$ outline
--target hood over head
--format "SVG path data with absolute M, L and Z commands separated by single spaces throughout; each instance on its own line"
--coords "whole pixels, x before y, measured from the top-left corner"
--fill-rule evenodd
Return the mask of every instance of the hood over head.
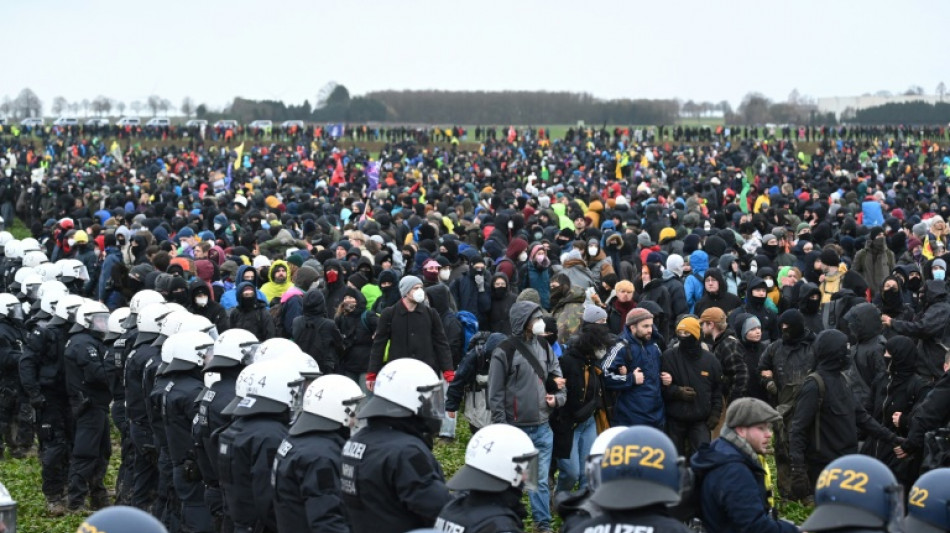
M 858 342 L 863 342 L 881 335 L 883 328 L 881 321 L 881 312 L 874 304 L 864 302 L 857 305 L 848 310 L 844 317 L 848 324 L 850 329 L 854 334 Z
M 912 375 L 916 373 L 917 346 L 914 340 L 902 335 L 896 335 L 888 340 L 886 344 L 886 351 L 890 356 L 888 363 L 888 368 L 890 373 L 896 375 Z
M 524 333 L 526 325 L 534 314 L 540 312 L 540 305 L 527 301 L 518 301 L 512 305 L 509 314 L 512 333 L 516 335 Z
M 704 275 L 709 266 L 708 254 L 702 250 L 696 250 L 691 253 L 689 257 L 690 261 L 689 261 L 692 271 L 700 275 Z
M 302 307 L 303 309 L 303 313 L 308 316 L 327 316 L 326 301 L 322 291 L 318 289 L 311 289 L 304 294 Z
M 846 368 L 850 363 L 850 353 L 847 335 L 836 329 L 822 331 L 817 337 L 813 345 L 817 369 L 831 371 L 840 371 Z

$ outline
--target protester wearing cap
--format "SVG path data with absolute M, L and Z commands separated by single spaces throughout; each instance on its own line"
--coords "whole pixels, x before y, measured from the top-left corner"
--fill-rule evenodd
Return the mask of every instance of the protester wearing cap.
M 799 528 L 788 522 L 774 519 L 769 501 L 769 485 L 766 471 L 763 466 L 764 456 L 769 448 L 772 432 L 770 424 L 781 419 L 780 414 L 767 403 L 759 399 L 746 397 L 735 400 L 728 406 L 721 435 L 710 444 L 704 445 L 691 457 L 690 466 L 702 481 L 698 488 L 700 504 L 699 515 L 707 531 L 714 533 L 738 531 L 749 531 L 773 533 L 798 532 Z
M 664 403 L 661 393 L 661 381 L 667 381 L 670 377 L 661 375 L 660 363 L 661 353 L 656 343 L 661 340 L 653 324 L 653 315 L 647 310 L 641 307 L 635 307 L 626 315 L 625 326 L 618 341 L 610 348 L 600 365 L 603 372 L 604 388 L 617 392 L 617 398 L 610 419 L 611 425 L 647 425 L 663 430 L 665 425 Z
M 376 375 L 386 361 L 404 358 L 417 359 L 427 364 L 438 374 L 442 375 L 447 382 L 451 382 L 454 377 L 454 369 L 451 354 L 441 320 L 436 310 L 426 304 L 426 297 L 422 280 L 414 276 L 405 276 L 399 281 L 398 286 L 401 299 L 395 304 L 382 311 L 371 351 L 366 384 L 370 391 L 375 384 Z
M 707 349 L 714 354 L 722 366 L 724 391 L 727 405 L 734 399 L 746 396 L 750 374 L 743 356 L 745 351 L 737 334 L 729 327 L 725 312 L 717 307 L 712 307 L 703 311 L 700 320 L 703 338 L 706 344 Z
M 663 395 L 666 403 L 667 431 L 681 455 L 689 455 L 685 452 L 698 450 L 699 446 L 710 441 L 710 431 L 718 425 L 722 409 L 722 368 L 715 356 L 705 349 L 700 342 L 701 330 L 699 320 L 692 316 L 686 316 L 677 323 L 675 330 L 678 346 L 665 350 L 661 360 L 661 370 L 671 376 L 670 384 L 664 384 Z

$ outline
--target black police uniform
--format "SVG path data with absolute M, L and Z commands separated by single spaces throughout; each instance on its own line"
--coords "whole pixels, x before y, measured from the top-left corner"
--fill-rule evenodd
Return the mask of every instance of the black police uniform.
M 434 530 L 461 533 L 502 533 L 523 531 L 523 519 L 526 515 L 521 499 L 521 492 L 513 489 L 500 493 L 494 493 L 475 491 L 460 494 L 443 508 L 436 519 Z
M 109 419 L 109 406 L 112 400 L 113 369 L 107 366 L 104 359 L 107 350 L 105 344 L 93 334 L 83 331 L 73 335 L 67 342 L 64 353 L 67 387 L 71 411 L 76 420 L 69 479 L 68 504 L 69 508 L 78 508 L 82 506 L 87 495 L 91 496 L 94 508 L 108 505 L 104 480 L 111 451 Z
M 22 351 L 22 338 L 19 330 L 12 322 L 10 318 L 4 317 L 0 319 L 0 456 L 2 456 L 4 440 L 12 452 L 18 448 L 20 444 L 12 434 L 12 423 L 19 410 L 18 404 L 21 400 L 21 389 L 18 369 Z
M 352 530 L 357 533 L 400 533 L 414 529 L 431 527 L 441 510 L 451 499 L 445 483 L 443 471 L 420 435 L 412 434 L 397 426 L 410 423 L 408 419 L 370 418 L 368 426 L 357 433 L 344 445 L 341 478 L 342 493 L 350 515 Z
M 287 437 L 279 446 L 274 464 L 273 480 L 275 509 L 278 532 L 304 530 L 312 532 L 335 532 L 348 533 L 350 529 L 346 510 L 341 497 L 340 486 L 341 450 L 346 441 L 341 432 L 315 431 Z
M 273 487 L 271 483 L 271 472 L 278 448 L 286 435 L 289 415 L 258 414 L 238 417 L 241 423 L 234 423 L 219 435 L 218 466 L 227 507 L 234 524 L 234 533 L 277 532 L 273 501 Z
M 19 365 L 20 379 L 36 411 L 37 426 L 41 452 L 42 476 L 42 491 L 49 502 L 57 502 L 63 499 L 67 481 L 70 459 L 70 447 L 73 443 L 74 421 L 67 397 L 63 353 L 65 343 L 63 327 L 49 324 L 45 319 L 33 324 L 25 340 L 24 349 Z
M 212 443 L 212 434 L 227 424 L 231 418 L 221 413 L 224 407 L 228 405 L 235 396 L 236 379 L 242 368 L 227 368 L 219 370 L 220 379 L 209 387 L 204 388 L 198 396 L 198 413 L 192 424 L 192 435 L 195 445 L 197 460 L 205 486 L 204 501 L 215 521 L 223 521 L 225 517 L 224 503 L 217 468 L 217 449 L 215 443 Z
M 163 407 L 163 417 L 167 442 L 167 447 L 173 470 L 173 485 L 178 499 L 181 503 L 181 522 L 183 530 L 197 532 L 212 531 L 211 515 L 204 501 L 204 487 L 196 460 L 196 452 L 192 438 L 192 423 L 199 409 L 195 401 L 198 393 L 204 388 L 200 368 L 189 369 L 164 374 L 169 380 L 164 390 Z
M 114 340 L 106 342 L 108 349 L 105 360 L 107 365 L 114 368 L 113 379 L 113 401 L 111 407 L 111 414 L 112 420 L 120 434 L 120 447 L 121 459 L 116 481 L 116 505 L 130 505 L 133 482 L 134 446 L 131 440 L 129 422 L 127 415 L 125 401 L 124 371 L 125 359 L 128 354 L 127 345 L 132 345 L 138 330 L 132 329 Z
M 690 533 L 690 529 L 680 522 L 665 515 L 665 506 L 655 505 L 633 510 L 625 510 L 621 511 L 607 510 L 602 515 L 594 517 L 570 527 L 561 528 L 563 533 L 574 533 L 578 532 L 591 533 L 612 533 L 616 532 L 647 533 Z
M 172 463 L 169 453 L 168 443 L 163 416 L 163 403 L 165 391 L 171 381 L 171 377 L 160 374 L 164 366 L 161 361 L 160 353 L 161 347 L 155 347 L 157 350 L 146 364 L 143 371 L 143 389 L 152 391 L 146 397 L 146 408 L 150 426 L 152 430 L 154 444 L 158 450 L 158 460 L 157 465 L 159 473 L 157 492 L 157 497 L 152 508 L 153 515 L 160 519 L 170 530 L 177 530 L 179 522 L 179 505 L 173 484 Z
M 603 510 L 590 500 L 593 492 L 588 487 L 583 490 L 556 496 L 556 505 L 557 513 L 562 519 L 562 529 L 566 529 L 571 528 L 584 521 L 602 514 Z
M 126 415 L 129 422 L 130 437 L 135 450 L 133 469 L 132 505 L 146 511 L 150 510 L 152 504 L 157 497 L 158 477 L 157 463 L 158 459 L 158 450 L 154 443 L 154 438 L 149 422 L 146 400 L 148 393 L 143 387 L 144 366 L 151 360 L 154 349 L 148 344 L 150 340 L 136 340 L 126 359 L 124 371 Z

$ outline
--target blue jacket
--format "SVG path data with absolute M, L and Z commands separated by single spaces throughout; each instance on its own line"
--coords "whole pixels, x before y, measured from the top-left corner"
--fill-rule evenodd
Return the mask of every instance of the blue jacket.
M 661 354 L 656 342 L 658 337 L 655 327 L 653 336 L 647 344 L 633 336 L 628 327 L 624 329 L 620 336 L 621 340 L 612 347 L 601 363 L 604 373 L 603 377 L 606 390 L 619 391 L 611 425 L 647 425 L 663 429 L 665 417 L 660 378 Z M 644 376 L 644 383 L 638 386 L 633 378 L 635 368 L 640 368 Z M 627 372 L 624 376 L 618 371 L 621 366 L 627 366 Z
M 106 248 L 106 256 L 101 267 L 98 280 L 97 291 L 97 299 L 101 302 L 106 302 L 106 290 L 107 284 L 112 275 L 112 270 L 115 265 L 122 262 L 122 257 L 121 252 L 117 247 L 111 246 Z
M 483 274 L 485 291 L 479 293 L 475 281 L 475 270 L 470 268 L 468 274 L 453 281 L 450 286 L 451 293 L 454 298 L 458 311 L 469 311 L 478 318 L 479 322 L 483 326 L 488 323 L 488 314 L 491 308 L 491 282 L 492 274 L 486 269 Z
M 885 221 L 880 203 L 875 200 L 870 200 L 862 202 L 862 225 L 867 227 L 882 226 Z
M 225 309 L 230 310 L 238 305 L 236 287 L 227 291 L 222 294 L 220 303 Z M 239 281 L 243 280 L 243 275 L 247 269 L 253 269 L 253 266 L 243 265 L 238 268 L 236 277 L 235 279 Z M 269 307 L 268 302 L 264 294 L 257 288 L 257 295 L 260 300 L 265 303 L 265 306 Z
M 707 253 L 701 250 L 696 250 L 689 255 L 692 272 L 685 280 L 684 287 L 687 303 L 692 314 L 696 304 L 703 296 L 704 285 L 703 278 L 708 267 L 709 262 Z
M 729 441 L 719 438 L 709 444 L 704 444 L 691 458 L 690 465 L 700 481 L 700 515 L 708 533 L 740 532 L 775 533 L 798 532 L 798 528 L 790 523 L 779 521 L 770 517 L 765 482 L 765 472 L 760 464 L 744 454 Z
M 538 268 L 533 262 L 527 262 L 524 270 L 524 274 L 521 279 L 521 290 L 528 288 L 533 288 L 538 292 L 542 308 L 546 310 L 550 310 L 550 267 L 542 269 Z

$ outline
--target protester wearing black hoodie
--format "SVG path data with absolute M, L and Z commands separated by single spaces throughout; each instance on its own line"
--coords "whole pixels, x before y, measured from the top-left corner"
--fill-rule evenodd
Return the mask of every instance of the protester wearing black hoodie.
M 369 357 L 378 318 L 374 313 L 367 311 L 365 298 L 360 291 L 348 287 L 344 294 L 343 304 L 335 318 L 334 322 L 342 337 L 342 346 L 340 372 L 347 377 L 356 381 L 361 387 L 365 387 L 365 374 L 368 367 Z
M 266 304 L 257 297 L 257 290 L 254 284 L 250 282 L 242 282 L 235 288 L 238 305 L 231 310 L 229 316 L 229 327 L 245 329 L 251 332 L 262 342 L 275 336 L 275 325 L 266 308 Z
M 821 304 L 821 293 L 818 286 L 809 282 L 805 282 L 799 287 L 798 308 L 801 312 L 804 318 L 806 329 L 817 334 L 825 329 L 822 321 Z
M 917 341 L 919 354 L 917 362 L 918 373 L 927 379 L 934 381 L 944 375 L 943 366 L 947 346 L 950 342 L 950 328 L 946 328 L 950 320 L 950 298 L 948 298 L 947 287 L 943 281 L 928 280 L 925 284 L 921 302 L 921 311 L 911 321 L 893 320 L 886 316 L 881 316 L 885 326 L 889 326 L 895 333 L 907 336 Z
M 759 318 L 762 328 L 762 337 L 764 341 L 770 342 L 780 338 L 780 332 L 778 326 L 777 313 L 766 306 L 766 302 L 768 290 L 765 280 L 754 275 L 749 281 L 746 290 L 746 303 L 741 307 L 732 313 L 744 312 L 752 314 Z M 730 324 L 735 323 L 731 319 Z
M 695 316 L 701 316 L 703 311 L 712 307 L 717 307 L 721 309 L 728 315 L 735 309 L 740 307 L 742 303 L 741 299 L 737 296 L 729 292 L 727 283 L 721 271 L 716 268 L 709 268 L 704 275 L 704 286 L 703 295 L 696 304 L 694 311 Z M 716 282 L 715 287 L 709 280 L 711 279 Z
M 302 350 L 313 358 L 319 366 L 321 372 L 325 374 L 337 372 L 343 351 L 343 338 L 333 321 L 328 316 L 327 303 L 323 294 L 319 289 L 311 289 L 303 296 L 303 303 L 302 314 L 293 321 L 292 330 L 292 337 Z
M 511 307 L 516 301 L 517 295 L 510 291 L 508 277 L 503 273 L 498 273 L 491 277 L 491 295 L 492 301 L 489 316 L 488 331 L 502 333 L 507 336 L 511 334 L 509 313 Z
M 204 317 L 210 320 L 215 326 L 218 334 L 222 333 L 229 328 L 229 320 L 227 312 L 219 303 L 214 301 L 207 283 L 200 279 L 194 279 L 189 285 L 189 303 L 188 308 L 190 312 Z
M 891 443 L 892 447 L 900 444 L 899 437 L 873 419 L 855 399 L 844 373 L 850 364 L 847 335 L 837 330 L 827 330 L 817 336 L 814 346 L 817 378 L 810 375 L 805 380 L 797 396 L 789 432 L 789 452 L 792 466 L 791 495 L 794 499 L 802 500 L 810 495 L 821 471 L 832 461 L 844 455 L 858 453 L 858 427 L 874 438 Z M 825 386 L 822 393 L 820 382 Z

